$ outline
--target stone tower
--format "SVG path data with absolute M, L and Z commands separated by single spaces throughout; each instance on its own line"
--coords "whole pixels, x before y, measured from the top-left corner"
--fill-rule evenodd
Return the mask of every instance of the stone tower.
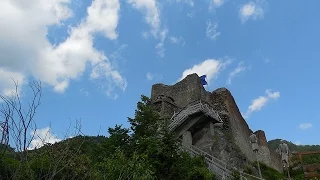
M 249 137 L 252 132 L 240 112 L 233 97 L 228 89 L 224 88 L 217 89 L 211 93 L 206 91 L 202 85 L 198 74 L 190 74 L 182 80 L 173 85 L 155 84 L 152 87 L 151 97 L 154 107 L 163 117 L 171 122 L 169 126 L 183 142 L 190 144 L 227 163 L 241 170 L 247 164 L 256 160 L 251 148 Z M 281 171 L 281 164 L 277 163 L 279 158 L 276 153 L 272 152 L 267 146 L 265 133 L 260 130 L 255 133 L 259 139 L 259 152 L 258 159 L 267 165 Z

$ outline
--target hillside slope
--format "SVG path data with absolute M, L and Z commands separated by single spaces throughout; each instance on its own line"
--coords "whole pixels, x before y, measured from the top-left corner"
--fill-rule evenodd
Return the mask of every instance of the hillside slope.
M 299 152 L 316 151 L 320 151 L 320 145 L 297 145 L 289 141 L 286 141 L 288 145 L 290 152 L 295 152 L 293 151 Z M 268 141 L 268 145 L 271 149 L 276 150 L 278 147 L 280 143 L 280 140 L 282 139 L 276 139 Z

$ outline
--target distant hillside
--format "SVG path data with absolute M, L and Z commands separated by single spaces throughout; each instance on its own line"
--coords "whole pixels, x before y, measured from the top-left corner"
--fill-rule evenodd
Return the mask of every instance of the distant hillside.
M 301 165 L 312 164 L 320 164 L 320 155 L 318 154 L 306 155 L 302 156 L 302 163 L 300 160 L 297 154 L 292 154 L 290 157 L 290 173 L 292 178 L 297 180 L 304 179 L 304 174 Z M 297 145 L 287 141 L 288 146 L 291 153 L 294 152 L 303 152 L 316 151 L 320 151 L 320 145 Z M 280 143 L 280 139 L 275 139 L 267 142 L 270 149 L 276 150 L 278 147 Z
M 291 142 L 287 142 L 289 149 L 290 152 L 305 152 L 320 151 L 320 145 L 296 145 Z M 303 162 L 305 164 L 312 164 L 314 163 L 319 164 L 320 162 L 320 154 L 315 154 L 311 155 L 306 155 L 302 156 Z M 272 149 L 276 150 L 278 147 L 280 143 L 280 139 L 276 139 L 268 142 L 269 147 Z M 292 156 L 291 160 L 295 159 L 298 160 L 298 157 L 296 156 Z
M 297 151 L 295 152 L 299 152 L 316 151 L 320 151 L 320 145 L 298 145 L 294 144 L 291 142 L 287 141 L 287 142 L 290 152 Z M 276 139 L 268 141 L 268 145 L 270 149 L 276 150 L 278 147 L 280 143 L 280 139 Z

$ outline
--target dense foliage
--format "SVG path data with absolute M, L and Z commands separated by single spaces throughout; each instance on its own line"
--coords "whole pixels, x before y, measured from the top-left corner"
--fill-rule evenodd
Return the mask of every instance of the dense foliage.
M 148 97 L 142 95 L 141 102 L 138 102 L 134 118 L 127 118 L 130 124 L 130 128 L 125 128 L 120 125 L 108 129 L 109 137 L 99 136 L 95 137 L 79 136 L 54 144 L 47 144 L 39 149 L 23 152 L 14 152 L 7 148 L 5 155 L 0 160 L 0 179 L 75 179 L 79 180 L 84 179 L 106 179 L 110 180 L 119 179 L 146 179 L 150 180 L 155 179 L 213 179 L 214 175 L 208 170 L 207 166 L 202 157 L 191 157 L 186 153 L 180 152 L 178 140 L 169 132 L 157 113 L 153 111 Z

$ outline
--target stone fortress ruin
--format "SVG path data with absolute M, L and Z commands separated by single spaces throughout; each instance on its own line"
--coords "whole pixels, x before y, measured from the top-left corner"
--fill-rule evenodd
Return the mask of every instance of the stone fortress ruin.
M 282 166 L 279 155 L 268 147 L 266 137 L 264 131 L 260 130 L 254 132 L 258 138 L 259 151 L 257 156 L 253 153 L 249 137 L 252 131 L 242 116 L 230 91 L 225 88 L 218 88 L 211 93 L 205 90 L 198 75 L 196 74 L 190 74 L 182 80 L 174 85 L 154 84 L 152 87 L 151 98 L 153 106 L 160 114 L 162 118 L 168 120 L 168 125 L 170 130 L 174 131 L 177 137 L 181 138 L 184 149 L 193 155 L 204 155 L 210 169 L 217 175 L 218 179 L 225 179 L 231 176 L 233 168 L 241 172 L 246 166 L 250 166 L 256 159 L 277 170 L 282 172 Z

